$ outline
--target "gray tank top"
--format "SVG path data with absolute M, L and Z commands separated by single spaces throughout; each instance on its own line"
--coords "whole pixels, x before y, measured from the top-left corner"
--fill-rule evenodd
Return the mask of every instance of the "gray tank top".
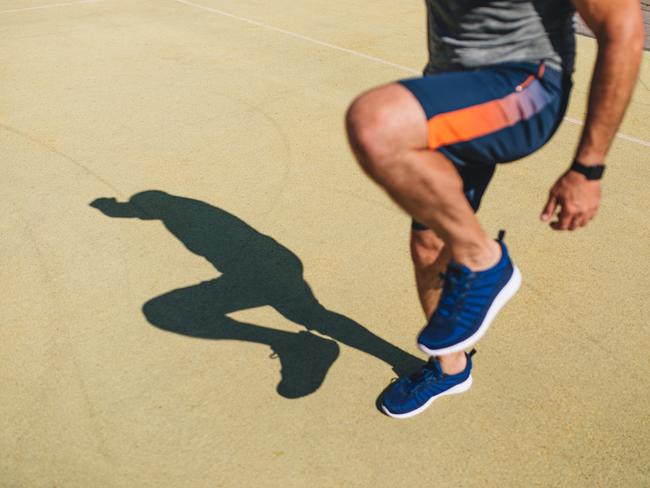
M 574 24 L 574 8 L 570 0 L 426 0 L 428 15 L 429 62 L 425 70 L 427 74 L 447 70 L 470 69 L 498 63 L 527 61 L 534 62 L 544 61 L 553 68 L 572 72 L 575 49 Z

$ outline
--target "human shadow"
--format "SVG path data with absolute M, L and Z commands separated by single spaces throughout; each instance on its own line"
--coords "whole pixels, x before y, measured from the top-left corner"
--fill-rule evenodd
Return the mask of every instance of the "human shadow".
M 423 361 L 377 336 L 358 323 L 321 305 L 303 276 L 303 264 L 295 254 L 272 238 L 257 231 L 240 219 L 222 209 L 198 200 L 172 195 L 161 191 L 151 190 L 134 194 L 128 202 L 119 202 L 114 198 L 99 198 L 89 204 L 109 217 L 160 221 L 191 252 L 208 260 L 222 274 L 215 279 L 171 291 L 147 301 L 143 306 L 143 313 L 149 322 L 160 329 L 193 337 L 238 340 L 268 345 L 281 362 L 281 380 L 277 387 L 278 394 L 287 398 L 298 398 L 312 393 L 320 387 L 330 367 L 340 354 L 337 341 L 374 356 L 390 365 L 398 375 L 420 368 Z M 294 333 L 233 320 L 227 314 L 268 304 L 292 322 L 303 326 L 308 330 Z M 310 333 L 314 330 L 336 341 Z

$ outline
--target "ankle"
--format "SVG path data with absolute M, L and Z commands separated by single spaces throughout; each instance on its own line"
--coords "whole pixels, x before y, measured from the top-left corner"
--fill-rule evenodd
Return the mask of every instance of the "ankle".
M 452 251 L 453 261 L 463 264 L 473 271 L 482 271 L 490 268 L 496 265 L 501 258 L 502 253 L 500 245 L 495 241 L 491 239 L 487 239 L 486 241 L 480 244 L 475 244 L 465 247 L 456 246 Z
M 454 375 L 459 373 L 465 370 L 467 363 L 467 359 L 465 353 L 461 351 L 461 352 L 440 356 L 437 358 L 443 373 L 450 375 Z

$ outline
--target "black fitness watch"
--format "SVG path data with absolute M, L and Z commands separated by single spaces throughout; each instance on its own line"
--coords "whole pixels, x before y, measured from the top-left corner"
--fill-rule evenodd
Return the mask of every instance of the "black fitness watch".
M 576 160 L 574 160 L 570 168 L 570 171 L 574 171 L 579 173 L 585 176 L 589 180 L 599 180 L 602 178 L 605 168 L 605 164 L 593 165 L 585 165 Z

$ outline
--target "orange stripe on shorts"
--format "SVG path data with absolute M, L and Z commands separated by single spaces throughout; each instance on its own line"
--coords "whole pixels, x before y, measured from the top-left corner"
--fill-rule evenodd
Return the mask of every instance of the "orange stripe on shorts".
M 428 140 L 429 148 L 435 150 L 441 147 L 478 138 L 511 126 L 521 121 L 529 118 L 540 111 L 545 104 L 544 97 L 541 92 L 537 80 L 528 79 L 516 88 L 514 92 L 504 97 L 468 107 L 436 115 L 428 121 Z

